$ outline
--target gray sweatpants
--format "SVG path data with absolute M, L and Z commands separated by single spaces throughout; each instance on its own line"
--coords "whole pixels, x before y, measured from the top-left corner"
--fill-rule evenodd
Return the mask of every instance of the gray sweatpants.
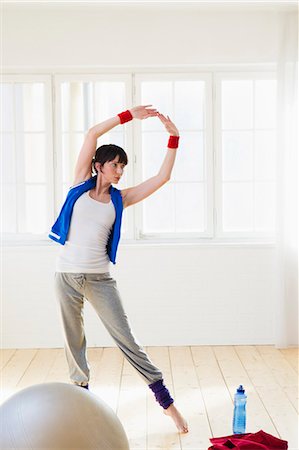
M 55 272 L 55 289 L 60 306 L 65 337 L 65 348 L 69 369 L 70 377 L 73 383 L 84 385 L 89 382 L 89 367 L 86 355 L 86 341 L 84 329 L 83 312 L 84 299 L 88 300 L 94 308 L 106 328 L 128 361 L 138 372 L 148 385 L 162 379 L 162 374 L 158 368 L 154 366 L 143 349 L 137 341 L 132 332 L 114 279 L 107 273 L 100 274 L 68 273 Z

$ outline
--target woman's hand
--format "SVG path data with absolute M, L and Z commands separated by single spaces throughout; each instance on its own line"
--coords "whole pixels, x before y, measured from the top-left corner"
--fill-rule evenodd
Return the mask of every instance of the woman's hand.
M 169 116 L 167 116 L 167 118 L 162 114 L 158 113 L 157 115 L 161 121 L 164 125 L 167 131 L 171 135 L 175 136 L 179 136 L 179 132 L 174 123 L 170 120 Z
M 147 118 L 157 116 L 158 114 L 157 110 L 154 108 L 148 108 L 153 105 L 146 105 L 142 106 L 137 106 L 130 109 L 130 111 L 133 117 L 134 118 L 142 120 Z

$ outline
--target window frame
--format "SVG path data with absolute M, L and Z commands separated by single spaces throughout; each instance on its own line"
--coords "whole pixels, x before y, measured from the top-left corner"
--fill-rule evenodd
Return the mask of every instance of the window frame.
M 45 128 L 46 146 L 45 153 L 46 175 L 45 184 L 47 195 L 47 219 L 49 223 L 54 221 L 54 184 L 53 186 L 54 172 L 53 145 L 53 87 L 51 74 L 19 74 L 4 73 L 1 78 L 1 83 L 10 83 L 15 84 L 20 83 L 24 84 L 29 83 L 45 83 Z M 20 168 L 24 166 L 24 154 L 18 150 L 18 134 L 22 134 L 16 130 L 16 123 L 13 132 L 15 154 L 16 158 L 16 179 L 22 179 L 20 183 L 16 182 L 17 206 L 17 219 L 16 224 L 18 229 L 20 223 L 24 223 L 25 219 L 25 211 L 22 204 L 23 193 L 23 189 L 26 184 L 23 178 L 23 172 Z M 46 241 L 47 232 L 38 234 L 18 232 L 14 233 L 9 233 L 3 232 L 2 237 L 5 243 L 38 243 Z M 18 215 L 21 217 L 19 222 Z M 26 131 L 21 133 L 25 135 Z M 14 114 L 15 112 L 15 104 L 14 106 Z M 14 120 L 15 122 L 15 113 Z M 14 100 L 15 103 L 15 95 Z
M 158 233 L 143 233 L 143 203 L 137 204 L 135 208 L 135 238 L 137 241 L 158 240 L 165 240 L 167 243 L 169 239 L 174 239 L 180 241 L 194 239 L 212 239 L 214 234 L 213 225 L 213 216 L 214 212 L 213 205 L 213 199 L 214 195 L 213 188 L 213 181 L 214 177 L 213 170 L 213 138 L 212 133 L 213 99 L 213 91 L 212 74 L 208 72 L 194 73 L 190 72 L 178 73 L 171 73 L 161 72 L 157 74 L 148 73 L 135 75 L 135 92 L 137 105 L 141 103 L 141 85 L 142 81 L 198 81 L 204 81 L 206 84 L 206 115 L 205 113 L 206 126 L 204 131 L 205 135 L 204 158 L 206 158 L 206 168 L 207 210 L 207 230 L 204 232 L 184 232 L 170 233 L 166 232 Z M 135 128 L 134 135 L 136 158 L 136 179 L 138 183 L 142 182 L 142 140 L 141 123 L 137 123 Z M 165 130 L 165 149 L 160 150 L 166 152 L 168 135 Z M 181 151 L 179 147 L 178 152 Z
M 60 188 L 63 184 L 62 163 L 62 140 L 61 138 L 63 134 L 62 126 L 61 105 L 61 93 L 60 86 L 62 82 L 97 82 L 101 81 L 105 82 L 114 81 L 123 81 L 125 84 L 125 100 L 127 105 L 133 105 L 132 90 L 132 74 L 128 73 L 111 73 L 92 74 L 84 73 L 71 74 L 65 73 L 54 76 L 55 96 L 55 112 L 56 146 L 55 156 L 56 166 L 55 189 L 55 213 L 57 217 L 60 210 L 63 200 L 62 192 Z M 133 131 L 131 126 L 127 126 L 124 131 L 126 147 L 125 149 L 128 156 L 129 162 L 133 160 Z M 126 209 L 127 221 L 128 228 L 127 232 L 123 234 L 123 239 L 133 239 L 133 223 L 134 219 L 133 215 L 133 211 Z M 129 163 L 126 169 L 127 182 L 129 186 L 133 184 L 133 164 Z M 89 130 L 83 130 L 84 133 Z
M 215 152 L 215 237 L 221 240 L 229 239 L 234 240 L 238 239 L 246 241 L 254 240 L 271 241 L 275 238 L 275 232 L 271 235 L 267 232 L 224 232 L 222 224 L 223 211 L 222 206 L 222 132 L 221 109 L 221 97 L 222 93 L 221 88 L 221 82 L 224 80 L 244 80 L 248 79 L 253 80 L 278 80 L 274 69 L 266 71 L 252 71 L 248 72 L 238 71 L 234 71 L 218 72 L 214 74 L 215 97 L 214 101 L 215 107 L 215 125 L 214 130 Z M 256 128 L 253 128 L 253 133 Z

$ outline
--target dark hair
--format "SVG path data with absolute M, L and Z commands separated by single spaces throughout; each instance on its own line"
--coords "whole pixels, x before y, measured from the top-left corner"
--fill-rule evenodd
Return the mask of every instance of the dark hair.
M 128 164 L 128 158 L 126 152 L 119 146 L 112 144 L 107 144 L 100 146 L 96 151 L 95 155 L 92 161 L 92 171 L 93 173 L 97 173 L 95 166 L 96 161 L 102 165 L 104 165 L 106 161 L 107 162 L 114 160 L 118 155 L 119 157 L 119 162 L 126 165 Z

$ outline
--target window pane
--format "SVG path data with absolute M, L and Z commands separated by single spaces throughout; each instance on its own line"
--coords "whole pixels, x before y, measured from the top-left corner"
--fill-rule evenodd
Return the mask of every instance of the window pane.
M 274 131 L 257 131 L 255 135 L 255 174 L 256 180 L 261 181 L 273 181 L 276 176 L 276 135 Z
M 255 188 L 255 225 L 256 231 L 273 231 L 274 233 L 276 218 L 275 220 L 276 202 L 276 190 L 275 183 L 256 183 Z
M 276 128 L 276 80 L 255 80 L 255 127 L 260 129 L 271 128 Z
M 4 233 L 17 233 L 17 220 L 16 213 L 17 209 L 16 204 L 16 186 L 12 185 L 1 185 L 2 193 L 2 220 L 1 218 L 2 223 L 1 228 Z
M 144 222 L 144 232 L 175 232 L 174 204 L 174 185 L 170 183 L 165 185 L 151 196 L 144 200 L 143 204 L 144 204 L 143 212 Z
M 251 129 L 253 126 L 253 80 L 226 80 L 222 82 L 222 129 Z
M 142 82 L 141 87 L 141 92 L 142 104 L 152 104 L 160 113 L 164 114 L 168 114 L 170 117 L 173 112 L 172 101 L 172 87 L 173 83 L 170 81 L 153 81 L 151 82 Z M 165 130 L 164 126 L 161 122 L 157 117 L 153 117 L 142 121 L 142 127 L 143 131 L 154 130 L 158 131 Z
M 98 139 L 97 147 L 106 144 L 113 144 L 117 145 L 121 147 L 126 151 L 124 141 L 124 130 L 122 127 L 121 132 L 114 130 L 106 133 Z
M 45 135 L 35 134 L 26 134 L 24 141 L 25 146 L 24 150 L 25 154 L 25 182 L 33 183 L 34 182 L 46 182 L 46 161 L 45 163 L 46 148 Z
M 245 132 L 247 131 L 240 132 L 234 131 L 236 132 L 223 132 L 222 137 L 222 158 L 223 180 L 226 181 L 247 181 L 253 179 L 253 137 L 252 132 Z
M 47 208 L 45 199 L 46 199 L 46 186 L 26 186 L 25 190 L 26 218 L 26 229 L 20 231 L 22 232 L 39 233 L 43 233 L 47 231 Z
M 180 143 L 175 162 L 173 173 L 173 180 L 178 181 L 187 181 L 191 182 L 204 180 L 206 171 L 204 159 L 204 141 L 203 143 L 204 136 L 203 132 L 182 132 L 180 135 Z
M 95 124 L 103 121 L 110 117 L 112 117 L 124 110 L 125 106 L 125 84 L 122 82 L 95 82 Z
M 84 139 L 84 133 L 74 133 L 70 134 L 64 134 L 62 144 L 62 155 L 63 177 L 63 183 L 69 183 L 69 187 L 73 180 L 75 167 L 79 153 L 83 143 Z
M 49 88 L 47 82 L 18 81 L 5 84 L 2 93 L 5 101 L 9 106 L 5 112 L 6 128 L 11 129 L 10 133 L 4 132 L 1 137 L 2 150 L 1 155 L 1 161 L 3 189 L 3 206 L 5 210 L 3 221 L 3 227 L 5 232 L 22 233 L 43 232 L 47 229 L 45 222 L 48 211 L 51 206 L 47 200 L 50 196 L 46 184 L 47 177 L 46 156 L 46 93 Z M 32 183 L 43 183 L 43 185 L 33 186 Z
M 123 81 L 119 82 L 62 82 L 61 87 L 62 131 L 73 131 L 71 132 L 64 132 L 62 136 L 62 154 L 63 190 L 67 192 L 73 182 L 75 166 L 88 129 L 97 123 L 101 122 L 118 113 L 124 108 L 125 92 L 125 84 Z M 118 145 L 123 148 L 125 147 L 125 127 L 117 127 L 99 138 L 98 137 L 94 152 L 100 146 L 106 144 L 113 144 Z
M 62 187 L 63 194 L 62 197 L 64 199 L 66 198 L 69 190 L 71 186 L 71 184 L 69 183 L 64 183 Z
M 167 142 L 165 144 L 165 138 L 167 139 L 165 133 L 152 132 L 150 133 L 143 133 L 142 140 L 142 152 L 143 180 L 144 180 L 157 174 L 163 161 L 165 154 Z
M 43 83 L 15 83 L 16 105 L 16 120 L 17 130 L 26 132 L 39 131 L 45 131 L 45 105 L 44 90 L 45 88 Z
M 121 236 L 125 236 L 128 232 L 128 213 L 127 209 L 125 209 L 123 210 L 122 221 L 121 232 Z
M 205 231 L 205 212 L 206 208 L 204 190 L 204 185 L 201 183 L 177 183 L 175 186 L 175 202 L 176 210 L 175 208 L 176 232 L 201 232 Z
M 193 130 L 204 129 L 204 91 L 205 81 L 193 81 L 189 80 L 187 81 L 179 81 L 175 82 L 175 122 L 178 129 Z
M 157 200 L 147 199 L 147 204 L 143 204 L 144 214 L 143 233 L 176 232 L 201 232 L 206 229 L 205 222 L 205 216 L 207 207 L 206 202 L 202 200 L 206 189 L 206 153 L 205 115 L 206 109 L 205 100 L 205 81 L 199 80 L 167 80 L 169 81 L 141 82 L 142 100 L 144 104 L 152 104 L 161 112 L 171 117 L 180 130 L 180 144 L 171 178 L 171 182 L 166 185 L 153 196 Z M 162 124 L 149 123 L 142 122 L 142 159 L 143 181 L 158 173 L 165 157 L 167 147 L 168 137 Z M 186 216 L 186 211 L 191 212 Z M 159 211 L 158 217 L 155 211 Z
M 191 182 L 203 180 L 205 171 L 203 153 L 203 132 L 185 132 L 181 133 L 180 146 L 178 150 L 172 176 L 172 181 L 189 181 Z M 165 133 L 158 133 L 152 132 L 150 133 L 143 133 L 142 145 L 143 151 L 143 178 L 144 180 L 158 173 L 165 156 L 168 138 Z
M 16 183 L 16 162 L 15 158 L 14 137 L 12 134 L 8 134 L 4 133 L 1 137 L 1 149 L 0 153 L 1 175 L 1 182 L 4 183 L 8 182 L 9 183 Z
M 240 132 L 222 131 L 222 156 L 223 190 L 223 231 L 248 232 L 272 232 L 275 220 L 275 194 L 271 187 L 271 183 L 264 183 L 264 181 L 275 181 L 276 173 L 276 133 L 274 129 L 276 125 L 276 80 L 255 79 L 251 80 L 226 80 L 222 82 L 223 92 L 222 118 L 223 128 L 239 128 Z M 250 183 L 227 183 L 227 181 L 250 181 Z M 253 129 L 247 132 L 243 129 Z
M 252 183 L 225 183 L 223 186 L 223 229 L 228 232 L 233 231 L 251 231 L 253 228 L 253 204 Z
M 93 105 L 93 87 L 91 82 L 63 82 L 61 85 L 62 117 L 62 131 L 77 131 L 86 132 L 93 122 L 93 115 L 92 111 Z
M 2 102 L 1 103 L 1 127 L 2 131 L 14 131 L 14 121 L 13 112 L 14 108 L 13 83 L 1 83 L 0 87 L 1 91 L 0 93 Z

